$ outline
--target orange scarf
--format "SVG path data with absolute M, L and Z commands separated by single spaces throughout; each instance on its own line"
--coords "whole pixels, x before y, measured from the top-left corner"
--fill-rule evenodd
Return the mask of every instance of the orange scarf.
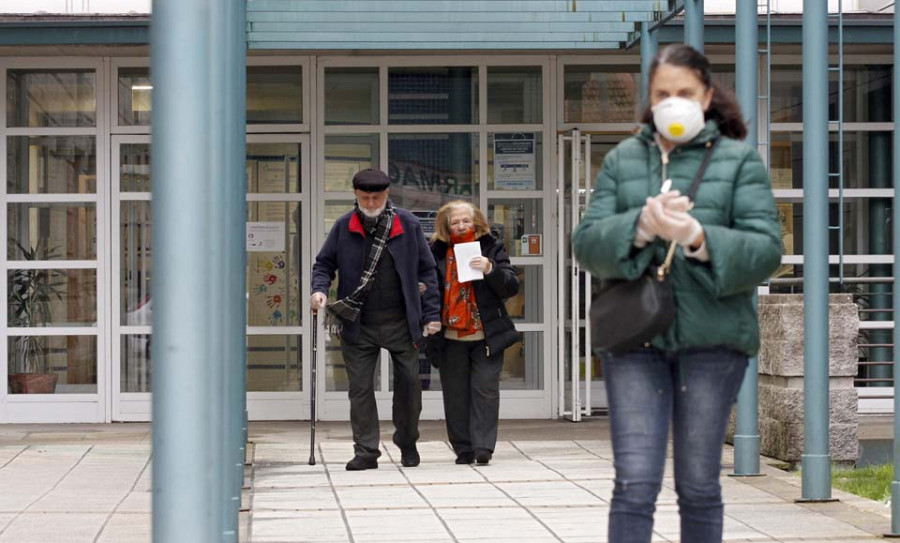
M 446 268 L 444 301 L 442 313 L 442 322 L 444 326 L 457 332 L 458 337 L 464 337 L 482 331 L 482 324 L 476 303 L 474 291 L 471 282 L 462 283 L 458 282 L 457 264 L 452 245 L 458 243 L 471 242 L 475 240 L 474 229 L 460 236 L 451 235 L 452 244 L 448 246 L 446 258 Z

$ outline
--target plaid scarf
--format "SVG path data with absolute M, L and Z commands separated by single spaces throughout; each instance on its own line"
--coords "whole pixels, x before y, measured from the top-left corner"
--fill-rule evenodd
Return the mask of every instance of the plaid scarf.
M 374 283 L 378 264 L 385 249 L 393 224 L 395 214 L 390 199 L 385 203 L 385 209 L 379 216 L 373 233 L 366 234 L 373 236 L 373 242 L 368 251 L 365 258 L 364 269 L 359 286 L 348 296 L 328 304 L 325 319 L 325 330 L 339 338 L 342 331 L 344 321 L 355 322 L 359 317 L 360 312 Z M 357 203 L 354 212 L 360 213 Z

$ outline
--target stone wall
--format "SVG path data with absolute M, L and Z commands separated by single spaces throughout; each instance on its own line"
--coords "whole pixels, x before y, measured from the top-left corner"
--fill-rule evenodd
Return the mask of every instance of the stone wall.
M 758 368 L 759 376 L 759 425 L 761 454 L 793 463 L 800 462 L 803 450 L 804 390 L 803 295 L 765 295 L 759 297 L 759 316 L 761 339 Z M 858 457 L 858 423 L 857 392 L 853 385 L 858 359 L 857 342 L 859 326 L 858 309 L 850 294 L 831 294 L 829 305 L 829 346 L 830 450 L 833 461 L 840 463 L 854 463 Z M 733 422 L 729 429 L 729 436 L 733 435 Z

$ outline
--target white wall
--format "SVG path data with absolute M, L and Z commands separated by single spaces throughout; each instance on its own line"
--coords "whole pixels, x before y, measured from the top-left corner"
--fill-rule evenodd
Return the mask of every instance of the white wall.
M 37 13 L 42 12 L 56 14 L 85 14 L 89 13 L 112 14 L 141 13 L 151 13 L 151 0 L 0 0 L 0 13 Z

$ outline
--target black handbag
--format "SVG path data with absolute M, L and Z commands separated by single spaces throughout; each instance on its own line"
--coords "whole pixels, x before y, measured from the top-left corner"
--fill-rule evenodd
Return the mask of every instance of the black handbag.
M 659 267 L 652 266 L 640 277 L 634 280 L 607 280 L 602 282 L 600 291 L 593 297 L 590 313 L 591 339 L 593 352 L 600 354 L 623 354 L 646 343 L 669 328 L 675 318 L 675 302 L 671 284 L 667 279 L 677 246 L 674 240 L 670 245 L 664 263 Z M 718 137 L 707 143 L 707 151 L 694 179 L 688 196 L 692 203 L 717 143 Z

